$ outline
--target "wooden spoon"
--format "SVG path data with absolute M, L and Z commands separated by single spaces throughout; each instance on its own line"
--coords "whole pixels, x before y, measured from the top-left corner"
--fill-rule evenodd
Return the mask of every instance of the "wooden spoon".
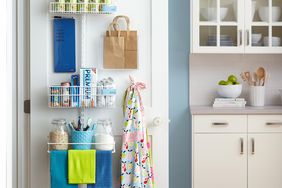
M 258 78 L 256 73 L 254 71 L 253 76 L 253 80 L 254 86 L 258 86 Z
M 251 73 L 248 71 L 244 73 L 246 78 L 249 85 L 252 86 L 253 85 Z
M 266 72 L 264 68 L 263 67 L 259 67 L 256 72 L 259 82 L 259 86 L 260 86 L 264 85 L 265 75 L 266 77 Z
M 240 75 L 243 81 L 247 82 L 248 81 L 246 77 L 244 72 L 243 71 Z
M 265 72 L 265 76 L 261 79 L 263 80 L 262 86 L 265 86 L 265 84 L 269 79 L 270 76 L 269 73 Z

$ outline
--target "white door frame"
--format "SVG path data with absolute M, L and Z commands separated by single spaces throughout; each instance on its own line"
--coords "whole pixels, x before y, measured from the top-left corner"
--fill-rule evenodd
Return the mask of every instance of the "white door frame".
M 29 99 L 29 0 L 13 0 L 13 43 L 14 44 L 13 51 L 13 57 L 16 57 L 13 61 L 13 104 L 13 169 L 13 188 L 26 188 L 30 187 L 29 184 L 29 114 L 24 114 L 24 101 Z

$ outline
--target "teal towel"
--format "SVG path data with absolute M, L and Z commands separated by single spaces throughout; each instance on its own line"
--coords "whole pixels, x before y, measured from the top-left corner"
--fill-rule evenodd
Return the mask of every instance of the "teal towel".
M 96 183 L 94 184 L 89 184 L 88 183 L 87 188 L 112 188 L 112 151 L 101 151 L 97 150 L 96 153 Z
M 50 168 L 51 184 L 51 188 L 78 188 L 78 185 L 70 184 L 68 184 L 68 178 L 67 180 L 68 174 L 68 151 L 66 151 L 52 150 L 50 156 Z

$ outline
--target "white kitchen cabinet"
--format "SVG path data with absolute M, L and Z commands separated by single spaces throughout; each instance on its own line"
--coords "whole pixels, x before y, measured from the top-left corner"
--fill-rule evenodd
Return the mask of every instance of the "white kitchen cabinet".
M 195 143 L 194 154 L 194 188 L 247 188 L 247 153 L 246 135 L 242 134 L 196 134 L 194 138 Z
M 265 116 L 257 115 L 250 115 L 252 116 L 248 116 L 248 129 L 249 133 L 282 133 L 282 116 L 280 115 L 263 115 Z
M 246 116 L 238 115 L 224 115 L 226 116 L 218 115 L 211 116 L 207 115 L 203 115 L 199 116 L 195 116 L 194 119 L 195 124 L 194 131 L 197 133 L 245 133 L 247 130 L 247 118 Z
M 282 188 L 282 182 L 281 176 L 282 172 L 282 138 L 281 125 L 282 115 L 220 115 L 193 115 L 193 131 L 192 158 L 193 174 L 192 178 L 193 182 L 193 188 L 244 188 Z
M 248 166 L 248 188 L 282 188 L 282 149 L 281 145 L 282 141 L 282 133 L 263 133 L 261 134 L 249 134 L 248 137 L 249 143 Z
M 257 1 L 248 0 L 244 1 L 240 0 L 191 0 L 191 21 L 192 25 L 191 30 L 191 45 L 192 53 L 282 53 L 282 45 L 281 41 L 282 37 L 282 18 L 281 13 L 282 5 L 282 1 L 278 0 L 255 0 Z M 271 20 L 269 15 L 273 15 Z

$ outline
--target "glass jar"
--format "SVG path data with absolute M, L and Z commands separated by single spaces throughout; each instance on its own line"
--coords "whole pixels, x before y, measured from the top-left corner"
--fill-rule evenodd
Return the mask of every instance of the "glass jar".
M 95 131 L 95 138 L 94 136 L 95 143 L 98 143 L 95 147 L 96 150 L 113 150 L 114 148 L 114 138 L 112 132 L 112 122 L 109 120 L 98 120 L 97 125 Z
M 66 129 L 66 120 L 64 119 L 56 119 L 52 121 L 52 129 L 50 133 L 49 134 L 49 142 L 51 143 L 55 143 L 57 144 L 52 144 L 51 147 L 52 150 L 68 150 L 68 143 L 67 145 L 69 138 L 68 133 Z

